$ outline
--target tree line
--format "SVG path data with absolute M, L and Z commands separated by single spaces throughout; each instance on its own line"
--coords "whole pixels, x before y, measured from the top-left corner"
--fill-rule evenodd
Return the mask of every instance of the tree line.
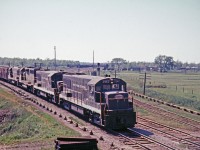
M 154 62 L 129 62 L 127 61 L 122 58 L 113 58 L 110 64 L 110 68 L 115 68 L 116 70 L 129 69 L 136 69 L 140 70 L 141 68 L 146 69 L 154 69 L 157 71 L 164 72 L 172 70 L 186 70 L 193 69 L 197 71 L 200 71 L 200 63 L 192 63 L 184 62 L 178 61 L 180 60 L 175 61 L 172 56 L 161 55 L 157 55 L 159 56 L 155 57 Z
M 180 60 L 175 61 L 172 56 L 161 55 L 157 55 L 159 56 L 155 57 L 154 62 L 144 62 L 146 61 L 139 62 L 135 62 L 137 61 L 130 62 L 122 58 L 114 58 L 109 62 L 100 64 L 103 68 L 110 70 L 118 70 L 116 71 L 125 70 L 138 70 L 146 68 L 152 69 L 156 69 L 159 71 L 163 72 L 171 70 L 175 70 L 193 68 L 199 70 L 200 70 L 200 63 L 192 63 L 184 62 L 178 61 Z M 37 65 L 40 64 L 42 68 L 43 67 L 51 68 L 55 67 L 55 65 L 58 67 L 92 67 L 93 63 L 68 60 L 56 60 L 56 64 L 54 59 L 43 59 L 37 58 L 35 59 L 17 58 L 0 57 L 0 65 L 19 66 L 34 67 L 36 63 Z
M 63 60 L 56 60 L 56 64 L 54 59 L 48 59 L 48 58 L 43 60 L 43 59 L 38 58 L 34 59 L 18 58 L 14 58 L 0 57 L 0 65 L 18 66 L 34 67 L 36 65 L 40 65 L 42 67 L 47 67 L 52 68 L 50 67 L 55 67 L 55 63 L 57 67 L 58 66 L 62 66 L 71 67 L 75 67 L 80 65 L 80 62 L 79 61 Z

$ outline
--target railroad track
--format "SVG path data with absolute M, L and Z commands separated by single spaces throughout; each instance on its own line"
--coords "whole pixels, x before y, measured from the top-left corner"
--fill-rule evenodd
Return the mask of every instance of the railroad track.
M 141 150 L 153 150 L 151 149 L 158 150 L 174 150 L 176 149 L 172 147 L 155 140 L 156 139 L 152 139 L 152 138 L 145 135 L 136 131 L 136 130 L 128 128 L 127 131 L 121 132 L 119 132 L 115 133 L 119 136 L 119 140 L 124 143 L 124 144 L 129 146 L 134 149 Z
M 145 118 L 138 117 L 138 122 L 137 127 L 140 126 L 138 127 L 144 128 L 149 131 L 150 130 L 154 132 L 160 132 L 163 136 L 163 134 L 167 137 L 173 140 L 174 141 L 179 143 L 183 145 L 188 149 L 199 150 L 200 148 L 200 137 L 197 137 L 183 131 L 167 126 L 153 121 L 148 119 L 143 119 Z M 142 122 L 144 123 L 141 123 Z
M 160 115 L 164 117 L 175 121 L 189 126 L 193 128 L 196 131 L 200 131 L 200 122 L 189 118 L 185 117 L 169 111 L 162 108 L 159 108 L 150 104 L 144 103 L 136 99 L 134 99 L 134 103 L 135 105 L 146 109 L 151 111 L 152 112 L 156 114 L 158 114 L 159 111 L 159 115 Z
M 135 149 L 147 149 L 145 150 L 154 149 L 176 149 L 174 148 L 169 146 L 161 143 L 147 136 L 143 135 L 142 134 L 137 132 L 138 131 L 134 131 L 131 129 L 130 128 L 129 133 L 119 133 L 120 137 L 120 141 L 121 141 L 126 145 Z M 81 128 L 81 126 L 75 123 L 75 122 L 68 118 L 67 119 L 62 115 L 58 112 L 57 113 L 48 107 L 48 105 L 46 101 L 40 102 L 30 98 L 29 95 L 26 94 L 26 91 L 24 94 L 23 90 L 19 90 L 15 87 L 6 86 L 9 88 L 26 99 L 28 99 L 42 108 L 47 110 L 47 108 L 49 108 L 48 111 L 49 111 L 55 115 L 59 115 L 59 117 L 65 119 L 71 124 L 73 124 L 78 127 Z M 82 130 L 88 131 L 87 128 L 83 127 Z M 91 133 L 89 129 L 90 134 L 89 132 L 90 135 L 96 134 L 92 132 Z M 55 107 L 54 109 L 56 110 Z
M 107 132 L 103 127 L 96 126 L 99 128 L 97 128 L 93 126 L 88 126 L 88 124 L 87 122 L 85 127 L 85 125 L 82 125 L 76 122 L 77 119 L 73 120 L 70 116 L 67 111 L 60 108 L 59 107 L 39 98 L 36 96 L 20 88 L 5 82 L 1 81 L 0 82 L 1 86 L 2 85 L 17 95 L 28 101 L 26 102 L 29 102 L 38 108 L 49 114 L 54 114 L 55 117 L 60 120 L 64 120 L 64 122 L 71 124 L 70 127 L 72 126 L 77 127 L 76 130 L 77 130 L 81 129 L 84 133 L 84 135 L 97 137 L 95 138 L 99 139 L 99 141 L 108 145 L 110 145 L 110 147 L 109 149 L 117 150 L 122 149 L 121 147 L 127 146 L 124 144 L 122 144 L 122 142 L 115 139 L 115 136 L 111 137 L 111 140 L 109 136 L 104 134 L 108 133 L 112 133 L 111 132 Z
M 200 115 L 200 112 L 193 110 L 180 106 L 177 105 L 172 103 L 169 103 L 160 99 L 153 98 L 145 95 L 139 94 L 141 93 L 136 93 L 131 90 L 129 90 L 129 93 L 135 96 L 143 98 L 149 100 L 147 101 L 157 102 L 155 103 L 166 105 L 172 107 L 176 109 L 182 110 L 182 111 L 196 115 Z

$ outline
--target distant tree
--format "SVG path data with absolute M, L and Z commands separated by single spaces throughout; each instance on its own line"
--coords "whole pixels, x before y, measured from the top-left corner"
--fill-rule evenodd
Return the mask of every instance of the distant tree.
M 191 63 L 187 65 L 191 68 L 192 67 L 196 67 L 198 66 L 194 63 Z
M 165 56 L 164 55 L 160 55 L 156 57 L 154 61 L 156 65 L 157 64 L 159 68 L 164 68 L 165 58 Z
M 131 68 L 136 67 L 137 66 L 137 62 L 131 62 L 129 63 Z
M 199 72 L 200 70 L 200 63 L 197 64 L 198 70 Z
M 113 67 L 114 67 L 115 69 L 116 67 L 119 72 L 121 68 L 126 62 L 127 61 L 122 58 L 113 58 L 111 62 Z
M 183 65 L 183 63 L 181 61 L 177 60 L 174 64 L 174 66 L 177 68 L 175 69 L 180 69 Z
M 185 68 L 189 66 L 189 63 L 188 62 L 184 62 L 183 65 L 184 69 Z
M 174 67 L 174 62 L 173 57 L 169 56 L 166 56 L 165 61 L 165 68 L 168 70 L 172 70 Z
M 126 68 L 126 70 L 129 70 L 130 66 L 130 62 L 128 60 L 125 64 L 124 68 Z
M 154 61 L 162 71 L 166 70 L 170 70 L 174 68 L 174 62 L 173 57 L 170 56 L 160 55 L 156 57 Z

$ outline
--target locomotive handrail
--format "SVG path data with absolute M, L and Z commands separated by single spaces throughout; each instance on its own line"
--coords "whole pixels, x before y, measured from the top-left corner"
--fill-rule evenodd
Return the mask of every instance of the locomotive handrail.
M 102 112 L 102 103 L 101 96 L 101 92 L 96 92 L 95 90 L 95 92 L 100 94 L 100 109 Z M 103 121 L 102 120 L 102 113 L 100 113 L 101 119 L 101 125 Z

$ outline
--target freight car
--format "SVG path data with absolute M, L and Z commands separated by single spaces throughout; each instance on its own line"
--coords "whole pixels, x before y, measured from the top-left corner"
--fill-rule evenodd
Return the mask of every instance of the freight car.
M 60 106 L 67 110 L 76 112 L 93 123 L 112 129 L 121 129 L 125 128 L 132 127 L 136 124 L 136 113 L 134 109 L 132 101 L 130 101 L 128 97 L 128 93 L 126 89 L 126 83 L 122 79 L 116 78 L 107 77 L 93 76 L 77 73 L 69 73 L 58 71 L 40 70 L 39 68 L 13 67 L 8 68 L 4 67 L 0 67 L 0 78 L 5 79 L 10 82 L 22 87 L 38 96 L 40 96 L 47 100 Z

